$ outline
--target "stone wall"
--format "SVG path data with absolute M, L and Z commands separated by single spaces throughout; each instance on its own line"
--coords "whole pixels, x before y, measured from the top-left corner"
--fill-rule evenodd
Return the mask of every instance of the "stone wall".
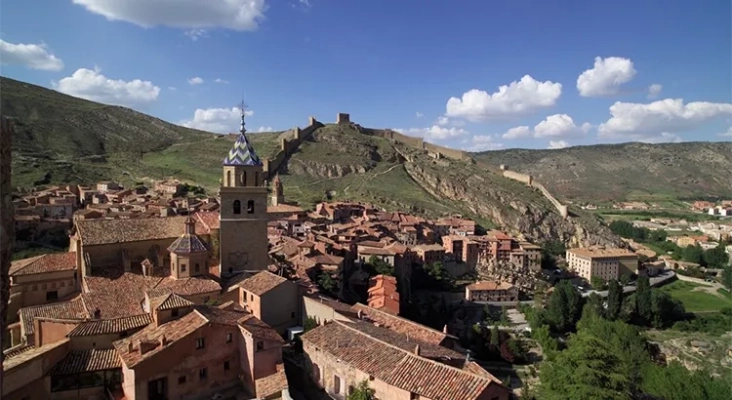
M 376 129 L 360 128 L 360 131 L 365 134 L 376 136 L 402 143 L 414 148 L 427 151 L 443 157 L 455 160 L 469 161 L 472 159 L 467 152 L 440 146 L 431 143 L 425 142 L 423 138 L 405 135 L 390 129 Z
M 304 128 L 295 127 L 288 131 L 282 137 L 280 145 L 280 151 L 272 158 L 263 160 L 263 169 L 266 179 L 272 179 L 274 175 L 287 157 L 297 151 L 301 143 L 309 138 L 317 128 L 322 127 L 322 123 L 318 122 L 312 115 L 309 119 L 309 125 Z
M 508 166 L 501 166 L 503 176 L 509 179 L 516 180 L 539 190 L 545 198 L 551 202 L 563 218 L 567 218 L 568 214 L 568 207 L 562 204 L 540 183 L 535 181 L 531 175 L 524 174 L 517 172 L 508 170 Z

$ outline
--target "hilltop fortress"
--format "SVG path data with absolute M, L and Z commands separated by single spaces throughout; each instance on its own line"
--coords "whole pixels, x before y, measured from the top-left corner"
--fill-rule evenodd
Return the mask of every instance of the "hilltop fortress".
M 335 123 L 339 125 L 348 125 L 362 134 L 376 136 L 407 145 L 413 148 L 425 151 L 430 156 L 437 159 L 444 158 L 478 164 L 488 172 L 500 174 L 506 178 L 521 182 L 540 191 L 545 198 L 552 204 L 563 218 L 567 218 L 569 214 L 567 205 L 562 204 L 558 199 L 551 194 L 545 186 L 538 182 L 530 175 L 509 170 L 509 166 L 501 165 L 500 170 L 485 164 L 476 162 L 467 151 L 453 149 L 425 142 L 423 138 L 409 136 L 390 129 L 381 129 L 365 128 L 351 121 L 350 114 L 338 112 Z M 288 156 L 296 152 L 302 142 L 310 138 L 317 129 L 325 125 L 311 116 L 305 128 L 295 127 L 284 133 L 280 136 L 280 149 L 275 156 L 269 159 L 262 160 L 264 173 L 268 180 L 274 176 Z

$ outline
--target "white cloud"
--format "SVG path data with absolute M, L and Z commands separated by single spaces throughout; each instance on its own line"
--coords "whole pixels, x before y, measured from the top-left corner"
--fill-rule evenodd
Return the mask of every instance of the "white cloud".
M 416 112 L 416 116 L 417 118 L 421 118 L 425 115 L 424 114 L 420 112 Z
M 223 28 L 238 31 L 251 31 L 256 30 L 263 19 L 267 7 L 264 0 L 129 0 L 121 1 L 99 0 L 71 0 L 76 4 L 83 6 L 90 12 L 101 15 L 112 21 L 124 21 L 144 27 L 163 26 L 192 29 Z
M 448 118 L 444 116 L 440 116 L 436 122 L 437 125 L 441 126 L 445 126 L 449 124 L 450 122 L 449 118 Z
M 647 94 L 648 99 L 653 99 L 657 98 L 660 94 L 662 90 L 662 85 L 653 83 L 649 86 L 648 91 L 648 96 Z
M 396 131 L 411 136 L 418 136 L 427 139 L 441 140 L 458 137 L 468 134 L 468 132 L 461 128 L 453 127 L 449 128 L 437 125 L 432 126 L 427 128 L 393 129 Z
M 632 80 L 636 74 L 632 61 L 630 59 L 619 57 L 609 57 L 604 59 L 596 56 L 593 68 L 586 70 L 580 74 L 577 80 L 577 88 L 581 96 L 588 97 L 594 97 L 614 95 L 618 93 L 621 85 Z
M 214 80 L 215 83 L 224 84 L 229 84 L 230 82 L 226 80 L 219 78 L 218 78 Z
M 309 0 L 298 0 L 299 4 L 300 4 L 304 7 L 308 8 L 312 7 L 311 2 L 310 4 Z
M 644 137 L 637 139 L 639 142 L 650 143 L 679 143 L 683 141 L 681 137 L 676 134 L 671 133 L 667 132 L 662 132 L 661 134 L 653 136 Z
M 19 65 L 36 70 L 59 71 L 63 69 L 64 65 L 63 61 L 49 52 L 45 44 L 13 44 L 0 39 L 0 62 L 5 65 Z
M 732 126 L 730 126 L 727 130 L 726 132 L 720 133 L 719 132 L 718 136 L 725 137 L 732 137 Z
M 562 140 L 558 141 L 550 141 L 548 147 L 548 149 L 560 149 L 565 148 L 569 146 L 569 142 Z
M 691 102 L 684 105 L 683 99 L 665 99 L 646 104 L 617 102 L 610 107 L 611 118 L 598 126 L 598 137 L 602 139 L 612 139 L 641 141 L 651 138 L 669 139 L 668 135 L 693 130 L 716 118 L 732 115 L 732 103 Z
M 549 81 L 539 82 L 527 74 L 519 81 L 515 81 L 507 85 L 500 86 L 497 92 L 490 94 L 485 91 L 473 89 L 463 94 L 461 98 L 451 97 L 448 101 L 446 107 L 446 116 L 463 118 L 473 121 L 483 121 L 498 118 L 529 114 L 539 109 L 554 106 L 561 95 L 563 85 Z
M 170 86 L 167 88 L 171 91 L 177 91 L 177 88 L 172 86 Z
M 188 83 L 191 85 L 198 85 L 203 83 L 205 81 L 201 78 L 199 77 L 196 77 L 188 79 Z
M 479 152 L 493 150 L 498 150 L 504 148 L 503 144 L 495 142 L 495 138 L 490 135 L 476 135 L 472 137 L 472 142 L 466 150 L 473 152 Z
M 518 139 L 531 137 L 540 138 L 551 138 L 556 139 L 578 137 L 582 136 L 588 132 L 592 127 L 589 123 L 585 123 L 578 127 L 572 118 L 565 114 L 555 114 L 547 117 L 536 125 L 532 129 L 528 126 L 519 126 L 510 129 L 502 135 L 502 139 Z
M 236 107 L 230 108 L 220 108 L 196 109 L 192 120 L 181 121 L 181 125 L 188 127 L 205 131 L 219 133 L 228 133 L 237 131 L 241 120 L 241 114 L 240 109 Z M 248 116 L 254 115 L 253 111 L 248 110 L 244 113 Z
M 591 128 L 590 124 L 586 123 L 581 126 L 577 126 L 571 117 L 565 114 L 557 114 L 546 117 L 546 119 L 537 124 L 534 128 L 534 137 L 539 138 L 561 138 L 576 137 L 584 135 Z
M 160 93 L 160 88 L 149 81 L 144 81 L 137 79 L 129 81 L 111 79 L 104 76 L 99 68 L 92 70 L 83 68 L 79 69 L 70 76 L 53 83 L 54 88 L 58 91 L 69 95 L 107 104 L 130 106 L 141 105 L 155 101 Z
M 271 132 L 273 132 L 273 128 L 269 126 L 260 126 L 257 130 L 258 133 Z
M 204 29 L 191 29 L 186 31 L 183 33 L 191 39 L 191 40 L 196 41 L 200 38 L 204 37 L 208 37 L 208 32 Z
M 502 138 L 511 140 L 512 139 L 526 138 L 532 136 L 532 130 L 527 126 L 519 126 L 510 129 L 502 135 Z

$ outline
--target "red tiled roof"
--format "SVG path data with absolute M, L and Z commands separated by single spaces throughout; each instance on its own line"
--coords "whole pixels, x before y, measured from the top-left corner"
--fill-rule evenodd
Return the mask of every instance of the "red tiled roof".
M 59 341 L 36 348 L 36 346 L 26 351 L 20 353 L 13 357 L 4 359 L 2 367 L 5 375 L 13 369 L 29 361 L 42 357 L 47 353 L 59 347 L 68 345 L 69 341 L 67 338 Z
M 73 299 L 73 300 L 36 306 L 20 308 L 19 312 L 20 318 L 25 335 L 30 335 L 34 333 L 34 321 L 36 317 L 45 318 L 85 320 L 91 317 L 80 296 Z
M 63 253 L 54 253 L 37 256 L 12 262 L 9 273 L 10 276 L 17 276 L 53 272 L 70 270 L 71 271 L 76 269 L 76 252 L 65 252 Z
M 247 332 L 255 338 L 283 344 L 285 342 L 281 336 L 271 327 L 251 314 L 248 314 L 238 320 L 241 329 Z
M 283 283 L 287 281 L 287 279 L 278 275 L 272 273 L 268 271 L 262 271 L 241 282 L 240 287 L 258 296 L 262 295 Z
M 285 374 L 284 365 L 282 364 L 278 364 L 276 373 L 260 378 L 255 381 L 255 386 L 256 396 L 259 398 L 266 398 L 272 395 L 277 394 L 288 388 L 288 382 Z
M 169 294 L 161 296 L 155 298 L 150 300 L 151 303 L 150 308 L 152 310 L 168 310 L 177 308 L 188 307 L 194 305 L 194 303 L 178 295 L 173 293 L 169 293 Z
M 485 291 L 500 290 L 507 290 L 515 287 L 513 285 L 507 282 L 487 281 L 482 281 L 480 282 L 476 282 L 466 287 L 470 290 Z
M 195 214 L 198 219 L 201 223 L 206 229 L 200 232 L 209 233 L 211 230 L 220 229 L 220 212 L 199 212 Z M 198 229 L 198 225 L 196 228 Z
M 145 219 L 101 219 L 79 220 L 75 222 L 78 235 L 84 245 L 98 245 L 152 240 L 171 239 L 176 238 L 185 232 L 185 222 L 188 216 L 176 216 L 172 217 Z M 207 228 L 201 224 L 199 219 L 196 225 L 196 232 L 208 232 Z
M 415 340 L 419 340 L 428 343 L 437 344 L 441 344 L 448 335 L 440 331 L 435 330 L 407 319 L 396 316 L 383 311 L 378 310 L 363 304 L 358 303 L 350 307 L 356 312 L 360 311 L 371 320 L 386 328 L 402 334 L 408 335 Z
M 69 337 L 90 336 L 117 333 L 144 327 L 153 322 L 150 314 L 142 314 L 136 316 L 102 320 L 94 320 L 81 323 L 68 334 Z
M 50 373 L 52 375 L 68 375 L 86 372 L 90 372 L 117 369 L 121 368 L 122 364 L 119 355 L 115 349 L 91 349 L 87 350 L 72 350 L 60 361 L 53 367 Z
M 427 398 L 457 400 L 474 400 L 479 398 L 490 385 L 499 385 L 494 380 L 427 359 L 363 332 L 349 323 L 334 321 L 305 333 L 301 337 L 304 343 L 316 346 L 318 350 L 328 354 L 344 363 L 391 385 Z

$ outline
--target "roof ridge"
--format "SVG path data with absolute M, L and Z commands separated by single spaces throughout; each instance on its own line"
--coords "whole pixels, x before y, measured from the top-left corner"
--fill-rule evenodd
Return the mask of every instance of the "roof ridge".
M 397 318 L 402 321 L 404 321 L 414 326 L 418 326 L 419 327 L 445 336 L 447 337 L 452 335 L 447 334 L 442 331 L 426 326 L 410 320 L 406 318 L 391 314 L 388 313 L 359 302 L 353 305 L 356 306 L 361 306 L 385 315 L 392 318 Z

